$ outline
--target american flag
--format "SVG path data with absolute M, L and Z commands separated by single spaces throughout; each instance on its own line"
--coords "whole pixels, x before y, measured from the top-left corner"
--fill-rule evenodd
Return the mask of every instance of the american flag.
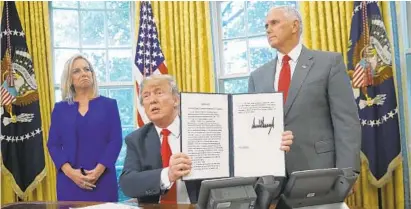
M 7 90 L 7 89 L 2 86 L 0 86 L 1 96 L 1 106 L 5 106 L 10 104 L 16 100 L 16 98 L 8 91 Z
M 151 3 L 148 1 L 142 1 L 140 4 L 140 24 L 136 49 L 135 60 L 135 64 L 137 68 L 136 79 L 136 89 L 138 97 L 139 95 L 139 87 L 141 83 L 144 78 L 153 74 L 168 74 L 168 70 L 165 64 L 165 59 L 163 53 L 161 49 L 155 21 L 152 10 Z M 147 122 L 149 121 L 144 111 L 144 108 L 137 101 L 137 118 L 138 126 L 141 127 Z
M 353 79 L 351 80 L 353 80 L 352 84 L 354 88 L 366 87 L 372 85 L 373 83 L 373 76 L 371 71 L 371 67 L 369 65 L 365 60 L 361 60 L 356 66 L 354 70 Z

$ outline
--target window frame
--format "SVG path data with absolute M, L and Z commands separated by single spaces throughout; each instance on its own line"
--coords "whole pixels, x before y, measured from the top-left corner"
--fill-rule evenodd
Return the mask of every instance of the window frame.
M 136 116 L 137 104 L 138 100 L 135 86 L 137 69 L 134 63 L 136 44 L 136 13 L 135 9 L 136 5 L 135 2 L 130 2 L 129 14 L 130 30 L 130 45 L 124 46 L 109 46 L 108 41 L 107 19 L 108 15 L 107 11 L 116 11 L 120 9 L 111 9 L 107 8 L 107 5 L 104 1 L 104 8 L 97 9 L 93 8 L 90 9 L 86 8 L 80 8 L 80 1 L 76 1 L 77 4 L 77 8 L 69 8 L 53 7 L 53 2 L 49 2 L 49 18 L 51 42 L 51 52 L 52 68 L 51 72 L 52 78 L 52 82 L 54 89 L 54 101 L 56 102 L 59 97 L 56 93 L 61 89 L 61 84 L 56 83 L 55 77 L 57 72 L 58 67 L 64 67 L 62 66 L 56 66 L 56 50 L 61 49 L 67 49 L 78 50 L 79 52 L 83 52 L 83 50 L 104 50 L 104 58 L 106 70 L 105 79 L 106 77 L 106 82 L 99 82 L 98 88 L 99 86 L 100 93 L 102 89 L 106 91 L 108 96 L 109 96 L 111 90 L 132 89 L 132 93 L 133 97 L 131 102 L 132 108 L 132 125 L 127 124 L 126 126 L 122 121 L 121 129 L 131 130 L 135 130 L 137 126 Z M 78 11 L 79 43 L 78 47 L 67 47 L 55 46 L 54 33 L 54 23 L 53 14 L 55 9 L 61 11 L 63 10 Z M 104 45 L 101 47 L 83 47 L 82 44 L 81 11 L 104 11 Z M 110 72 L 107 64 L 110 59 L 109 52 L 113 50 L 117 50 L 121 49 L 126 50 L 131 50 L 131 60 L 130 64 L 131 70 L 131 77 L 130 81 L 110 81 Z M 123 145 L 121 149 L 115 165 L 117 178 L 124 165 L 119 161 L 121 158 L 125 158 L 125 155 L 119 155 L 126 150 L 125 139 L 126 135 L 123 135 L 122 141 Z M 118 201 L 123 201 L 129 199 L 123 194 L 119 186 L 118 190 L 119 192 L 119 197 Z
M 411 63 L 407 63 L 410 56 L 411 58 L 411 25 L 410 27 L 411 21 L 411 2 L 400 2 L 400 11 L 401 17 L 400 22 L 402 34 L 399 35 L 404 37 L 403 41 L 404 47 L 404 52 L 402 61 L 401 65 L 404 69 L 404 71 L 406 75 L 405 79 L 407 88 L 405 90 L 406 98 L 410 99 L 411 97 L 411 68 L 407 68 L 407 65 L 411 64 Z M 405 109 L 408 109 L 408 115 L 405 115 L 406 118 L 408 118 L 408 121 L 411 121 L 411 103 L 406 103 L 409 105 L 406 105 Z M 409 139 L 411 139 L 411 132 L 409 129 L 407 134 Z M 411 150 L 411 145 L 408 145 L 408 152 L 410 152 Z M 411 156 L 409 156 L 409 159 L 411 159 Z
M 250 1 L 245 1 L 243 2 L 245 10 L 244 13 L 245 35 L 232 38 L 223 38 L 223 29 L 221 25 L 222 20 L 221 13 L 221 4 L 224 2 L 210 2 L 211 25 L 212 31 L 213 47 L 215 64 L 215 74 L 216 84 L 215 86 L 216 92 L 225 93 L 224 82 L 228 80 L 235 79 L 247 79 L 250 75 L 252 69 L 250 68 L 251 64 L 250 47 L 250 39 L 257 38 L 266 38 L 266 33 L 264 32 L 258 34 L 248 35 L 248 10 L 247 3 Z M 238 73 L 226 74 L 225 71 L 224 45 L 224 41 L 228 41 L 231 40 L 243 40 L 246 42 L 247 52 L 246 50 L 247 63 L 247 67 L 248 71 L 244 73 Z M 298 10 L 299 4 L 296 0 L 296 6 Z M 269 47 L 268 42 L 266 47 Z
M 88 9 L 80 8 L 80 1 L 77 1 L 77 8 L 69 8 L 53 7 L 52 1 L 49 2 L 50 32 L 51 39 L 52 67 L 53 85 L 55 89 L 60 89 L 60 84 L 55 84 L 55 71 L 56 67 L 55 58 L 55 49 L 62 49 L 79 50 L 81 53 L 84 49 L 87 50 L 103 50 L 106 52 L 105 57 L 105 61 L 108 61 L 109 59 L 108 51 L 115 49 L 124 50 L 131 49 L 132 53 L 132 60 L 135 56 L 135 49 L 136 45 L 135 40 L 135 18 L 133 18 L 135 15 L 135 3 L 130 1 L 130 18 L 131 28 L 130 26 L 131 47 L 119 46 L 108 46 L 107 29 L 107 24 L 104 24 L 105 42 L 104 40 L 105 46 L 103 47 L 83 47 L 81 42 L 82 38 L 81 19 L 81 11 L 98 11 L 102 12 L 111 11 L 115 11 L 119 9 L 113 9 L 107 8 L 104 2 L 104 8 L 92 9 Z M 53 12 L 55 9 L 60 10 L 74 11 L 78 11 L 78 19 L 79 31 L 78 35 L 79 39 L 79 47 L 57 47 L 53 44 L 55 43 L 54 36 L 54 25 Z M 132 71 L 132 81 L 117 81 L 99 82 L 99 88 L 106 88 L 118 86 L 120 87 L 124 87 L 126 86 L 134 88 L 134 81 L 135 76 L 134 67 L 134 62 L 131 63 Z M 109 74 L 107 71 L 106 75 L 106 80 L 109 80 Z M 104 17 L 105 23 L 107 15 L 105 12 Z
M 224 45 L 224 41 L 235 40 L 245 40 L 247 48 L 246 54 L 247 60 L 247 66 L 250 66 L 249 38 L 265 37 L 265 33 L 260 34 L 256 35 L 248 36 L 248 24 L 246 24 L 248 20 L 248 15 L 246 6 L 247 2 L 245 0 L 243 3 L 245 7 L 244 15 L 245 29 L 245 36 L 241 36 L 233 38 L 223 38 L 223 30 L 220 23 L 222 22 L 221 11 L 221 2 L 210 2 L 211 6 L 212 28 L 213 28 L 212 35 L 212 39 L 218 44 L 213 44 L 213 49 L 215 54 L 214 56 L 216 64 L 215 65 L 216 70 L 215 70 L 217 82 L 216 83 L 216 88 L 217 92 L 225 92 L 224 85 L 224 80 L 234 79 L 247 78 L 250 74 L 250 69 L 245 73 L 241 73 L 225 74 L 224 49 L 223 50 Z
M 53 2 L 49 2 L 49 15 L 51 43 L 52 74 L 52 81 L 55 95 L 54 99 L 55 103 L 59 97 L 56 93 L 61 89 L 61 84 L 55 82 L 56 69 L 61 66 L 56 66 L 56 55 L 55 57 L 56 50 L 63 49 L 78 50 L 79 52 L 83 52 L 83 50 L 104 50 L 105 54 L 104 56 L 105 62 L 109 61 L 109 50 L 131 50 L 131 81 L 109 81 L 110 73 L 106 65 L 106 82 L 99 82 L 98 85 L 99 89 L 103 89 L 107 90 L 107 95 L 111 89 L 115 90 L 120 89 L 133 89 L 133 98 L 132 102 L 133 108 L 133 125 L 128 125 L 122 124 L 121 128 L 132 129 L 136 129 L 137 126 L 136 121 L 136 102 L 138 102 L 137 93 L 135 89 L 136 67 L 134 61 L 136 44 L 135 37 L 135 25 L 136 21 L 135 16 L 135 2 L 130 2 L 129 14 L 130 28 L 130 46 L 109 46 L 108 41 L 108 37 L 107 24 L 104 25 L 104 46 L 100 47 L 83 47 L 82 43 L 81 11 L 104 11 L 104 21 L 107 23 L 107 11 L 115 11 L 120 9 L 114 9 L 108 8 L 105 2 L 103 8 L 96 9 L 94 8 L 89 9 L 80 7 L 80 1 L 77 1 L 77 8 L 53 7 Z M 67 47 L 55 46 L 54 33 L 54 25 L 53 12 L 56 10 L 62 10 L 77 11 L 78 13 L 79 35 L 78 33 L 79 41 L 79 45 L 75 47 Z M 116 165 L 122 169 L 123 165 Z
M 404 29 L 404 33 L 405 37 L 407 37 L 404 42 L 405 45 L 408 50 L 411 50 L 411 25 L 410 27 L 411 21 L 411 2 L 407 1 L 408 2 L 400 2 L 401 6 L 401 13 L 403 17 L 402 18 L 402 24 Z

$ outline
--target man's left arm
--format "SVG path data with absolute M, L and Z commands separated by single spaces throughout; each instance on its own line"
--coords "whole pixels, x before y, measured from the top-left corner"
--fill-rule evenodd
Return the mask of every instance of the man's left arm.
M 328 97 L 330 108 L 330 114 L 331 114 L 334 131 L 334 136 L 336 155 L 336 168 L 345 168 L 352 167 L 354 171 L 359 172 L 360 168 L 361 132 L 361 127 L 357 107 L 350 82 L 342 56 L 339 53 L 333 60 L 332 67 L 329 75 L 328 90 Z

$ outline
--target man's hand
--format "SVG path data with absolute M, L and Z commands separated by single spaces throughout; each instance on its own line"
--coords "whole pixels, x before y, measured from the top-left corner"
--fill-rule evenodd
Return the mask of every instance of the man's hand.
M 190 158 L 185 154 L 183 153 L 176 153 L 178 154 L 173 154 L 170 159 L 169 166 L 168 175 L 170 182 L 174 182 L 178 179 L 190 173 L 191 172 L 191 168 L 192 162 Z
M 89 182 L 95 185 L 97 181 L 103 173 L 105 170 L 106 169 L 104 165 L 100 164 L 99 164 L 92 170 L 85 170 L 86 175 L 92 178 L 92 180 L 93 181 Z
M 91 190 L 96 187 L 93 183 L 89 183 L 93 181 L 93 178 L 88 176 L 84 176 L 81 172 L 80 169 L 74 169 L 67 163 L 62 166 L 62 170 L 65 174 L 67 176 L 78 186 L 83 189 L 90 190 Z
M 289 152 L 291 148 L 289 147 L 291 146 L 293 142 L 293 137 L 294 139 L 292 132 L 290 131 L 286 131 L 282 133 L 282 137 L 280 150 L 287 152 Z

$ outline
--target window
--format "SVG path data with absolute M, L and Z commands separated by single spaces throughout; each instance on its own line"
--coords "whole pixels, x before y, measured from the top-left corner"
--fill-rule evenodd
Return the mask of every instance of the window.
M 51 13 L 53 64 L 55 93 L 57 102 L 61 100 L 60 92 L 60 79 L 64 66 L 65 61 L 75 53 L 80 52 L 86 55 L 92 63 L 95 69 L 100 90 L 100 94 L 117 100 L 122 125 L 123 137 L 127 136 L 131 132 L 135 129 L 134 106 L 135 98 L 133 78 L 132 74 L 133 58 L 133 41 L 134 33 L 133 29 L 134 19 L 132 4 L 126 1 L 100 2 L 53 1 L 51 3 Z M 117 177 L 122 169 L 125 156 L 125 145 L 123 142 L 123 147 L 116 163 Z M 119 192 L 119 202 L 128 199 L 120 190 Z
M 410 41 L 411 33 L 411 2 L 401 2 L 400 4 L 402 9 L 401 12 L 403 21 L 402 19 L 402 22 L 404 31 L 405 39 L 404 41 L 405 43 L 406 48 L 411 48 L 411 39 Z
M 244 2 L 228 1 L 226 2 L 213 2 L 212 5 L 213 27 L 214 50 L 216 62 L 217 80 L 219 92 L 230 93 L 243 93 L 248 91 L 248 79 L 249 73 L 271 60 L 276 56 L 276 51 L 270 47 L 267 41 L 265 33 L 265 18 L 268 11 L 272 6 L 289 5 L 298 5 L 295 1 L 251 1 Z
M 406 72 L 406 84 L 407 88 L 402 90 L 407 92 L 407 94 L 406 98 L 410 99 L 411 97 L 411 41 L 411 2 L 401 2 L 400 4 L 401 24 L 399 24 L 403 27 L 401 28 L 402 32 L 403 33 L 398 36 L 403 39 L 402 40 L 403 45 L 404 43 L 405 56 L 405 60 L 402 66 L 404 72 Z M 408 108 L 408 115 L 405 115 L 406 118 L 408 118 L 408 121 L 411 121 L 411 103 L 405 102 L 406 108 L 407 110 Z M 411 143 L 409 143 L 408 148 L 408 153 L 411 153 Z M 411 131 L 408 131 L 408 142 L 411 138 Z M 411 160 L 411 156 L 409 154 L 408 156 L 409 160 Z

